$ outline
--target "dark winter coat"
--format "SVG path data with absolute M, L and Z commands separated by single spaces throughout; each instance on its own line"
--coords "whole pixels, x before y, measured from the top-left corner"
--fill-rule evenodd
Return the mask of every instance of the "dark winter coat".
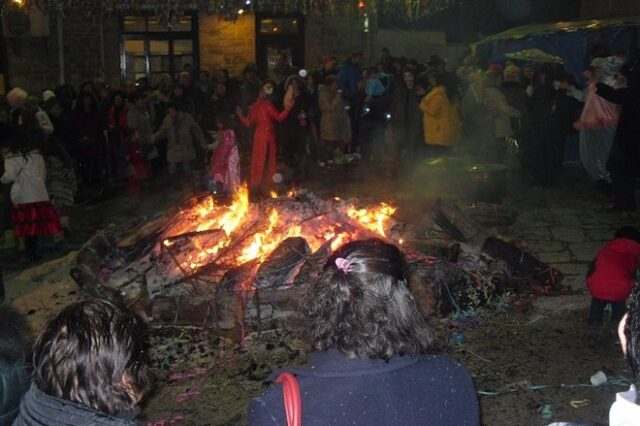
M 617 238 L 608 243 L 598 252 L 587 276 L 587 286 L 592 297 L 603 300 L 616 302 L 625 300 L 631 292 L 634 285 L 635 272 L 640 264 L 640 243 L 626 238 Z
M 346 105 L 350 105 L 358 88 L 358 84 L 361 78 L 361 68 L 348 59 L 340 70 L 337 78 L 339 87 L 342 92 L 342 96 Z
M 366 358 L 348 358 L 335 349 L 312 354 L 305 367 L 287 370 L 297 375 L 302 401 L 302 424 L 306 426 L 315 425 L 425 425 L 479 425 L 479 414 L 478 403 L 473 383 L 469 375 L 462 366 L 446 358 L 433 356 L 395 357 L 388 362 Z M 261 395 L 250 402 L 248 415 L 249 425 L 286 425 L 282 385 L 274 384 Z
M 131 426 L 140 424 L 132 420 L 112 416 L 93 410 L 86 406 L 51 396 L 46 394 L 39 390 L 35 384 L 32 384 L 29 390 L 24 396 L 20 406 L 20 410 L 19 414 L 12 426 L 36 426 L 47 425 L 70 426 Z
M 29 386 L 30 380 L 30 375 L 23 361 L 21 360 L 16 363 L 9 363 L 0 361 L 0 426 L 10 426 L 18 413 L 18 409 L 21 397 Z
M 423 114 L 419 107 L 420 99 L 415 89 L 409 89 L 403 84 L 393 92 L 391 103 L 391 124 L 393 143 L 399 145 L 404 145 L 409 148 L 415 148 L 418 141 L 423 142 L 423 127 L 422 122 L 423 118 Z
M 610 151 L 607 167 L 610 173 L 627 177 L 633 177 L 640 176 L 640 88 L 633 90 L 625 88 L 617 90 L 603 83 L 598 83 L 596 93 L 603 98 L 611 102 L 622 106 L 618 120 L 618 124 L 612 147 Z

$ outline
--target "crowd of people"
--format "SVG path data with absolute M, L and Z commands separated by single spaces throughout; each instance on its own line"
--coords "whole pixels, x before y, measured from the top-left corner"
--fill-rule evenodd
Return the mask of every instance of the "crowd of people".
M 613 211 L 630 211 L 636 208 L 634 191 L 637 172 L 638 99 L 640 95 L 640 67 L 622 51 L 610 56 L 598 50 L 583 77 L 583 84 L 558 66 L 505 63 L 480 64 L 468 57 L 455 72 L 447 70 L 445 61 L 435 54 L 424 65 L 413 59 L 394 56 L 385 48 L 376 64 L 364 67 L 362 53 L 354 53 L 339 66 L 337 57 L 327 55 L 320 70 L 297 69 L 280 53 L 273 69 L 261 75 L 253 65 L 246 65 L 239 79 L 232 79 L 226 70 L 196 73 L 188 64 L 175 81 L 165 77 L 152 86 L 146 77 L 115 90 L 99 78 L 76 87 L 66 84 L 33 96 L 16 87 L 6 95 L 6 107 L 0 115 L 0 141 L 4 155 L 2 229 L 14 226 L 19 237 L 27 237 L 29 258 L 38 258 L 36 236 L 70 232 L 68 214 L 76 197 L 92 198 L 111 186 L 126 189 L 133 200 L 139 200 L 147 182 L 159 185 L 193 185 L 199 177 L 194 171 L 206 170 L 207 186 L 215 192 L 231 192 L 247 180 L 252 196 L 266 196 L 274 181 L 280 182 L 279 159 L 287 167 L 292 184 L 302 182 L 314 168 L 357 160 L 374 179 L 392 178 L 426 156 L 469 155 L 481 163 L 505 163 L 507 154 L 517 151 L 522 167 L 541 185 L 553 185 L 563 166 L 567 137 L 578 130 L 580 156 L 585 169 L 601 190 L 614 193 Z M 250 168 L 243 171 L 244 159 L 250 157 Z M 15 204 L 11 214 L 6 199 Z

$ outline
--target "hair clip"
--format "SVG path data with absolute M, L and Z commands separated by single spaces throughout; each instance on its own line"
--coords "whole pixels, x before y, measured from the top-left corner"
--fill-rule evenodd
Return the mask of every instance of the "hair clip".
M 344 258 L 339 257 L 335 259 L 335 262 L 337 269 L 342 271 L 346 274 L 351 263 L 351 262 Z

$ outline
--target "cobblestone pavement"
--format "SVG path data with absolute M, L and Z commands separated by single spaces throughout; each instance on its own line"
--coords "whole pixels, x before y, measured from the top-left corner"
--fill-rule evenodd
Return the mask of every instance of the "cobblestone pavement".
M 528 187 L 521 182 L 511 187 L 504 203 L 513 207 L 519 212 L 518 220 L 509 230 L 513 237 L 528 244 L 530 251 L 544 262 L 548 262 L 566 275 L 564 283 L 576 290 L 585 290 L 584 278 L 589 265 L 602 245 L 612 239 L 616 229 L 624 225 L 637 225 L 640 217 L 637 213 L 613 213 L 606 210 L 611 202 L 610 198 L 598 192 L 587 178 L 577 170 L 570 170 L 564 178 L 561 184 L 554 188 Z

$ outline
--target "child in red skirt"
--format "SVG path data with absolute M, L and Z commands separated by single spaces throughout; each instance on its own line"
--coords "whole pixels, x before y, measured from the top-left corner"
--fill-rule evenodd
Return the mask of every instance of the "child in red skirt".
M 140 133 L 138 130 L 134 130 L 130 135 L 125 144 L 127 151 L 126 157 L 128 162 L 128 170 L 127 168 L 128 181 L 127 185 L 130 199 L 136 202 L 140 201 L 140 198 L 142 190 L 142 181 L 148 179 L 150 174 L 150 168 L 144 160 L 142 146 L 140 140 Z
M 218 132 L 216 138 L 218 143 L 204 147 L 213 152 L 208 169 L 208 189 L 212 192 L 218 195 L 235 193 L 240 187 L 240 174 L 239 155 L 237 146 L 235 133 L 231 126 L 229 117 L 225 116 L 217 116 L 215 119 Z
M 11 191 L 12 209 L 11 216 L 16 236 L 25 238 L 25 247 L 28 260 L 34 261 L 39 259 L 37 245 L 39 236 L 53 235 L 61 231 L 58 215 L 52 206 L 46 188 L 46 168 L 45 161 L 39 150 L 35 149 L 35 141 L 34 132 L 23 129 L 18 129 L 15 134 L 10 144 L 9 151 L 4 160 L 4 173 L 0 179 L 3 184 L 12 183 Z

